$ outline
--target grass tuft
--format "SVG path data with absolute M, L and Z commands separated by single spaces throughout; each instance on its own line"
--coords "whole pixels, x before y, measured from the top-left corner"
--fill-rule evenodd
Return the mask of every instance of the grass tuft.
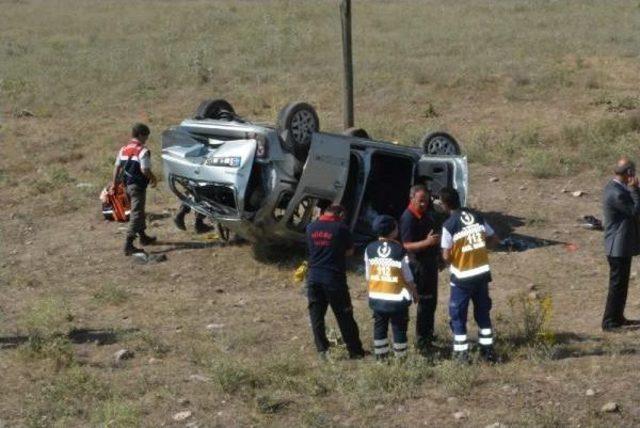
M 142 416 L 139 408 L 137 405 L 121 400 L 112 398 L 99 404 L 92 413 L 90 418 L 94 426 L 99 426 L 121 428 L 133 427 L 142 425 Z
M 454 396 L 465 396 L 469 395 L 478 382 L 478 370 L 476 365 L 462 364 L 455 361 L 446 360 L 442 362 L 434 367 L 435 380 L 450 394 Z
M 265 384 L 265 380 L 260 375 L 256 369 L 243 362 L 231 359 L 215 360 L 211 366 L 211 372 L 215 383 L 223 393 L 232 394 L 243 392 L 253 392 L 253 390 Z
M 27 410 L 29 425 L 34 426 L 48 426 L 54 423 L 58 426 L 63 426 L 71 424 L 70 419 L 75 418 L 88 419 L 94 407 L 104 401 L 112 398 L 112 393 L 109 387 L 85 369 L 75 366 L 57 374 L 55 378 L 41 388 L 38 395 L 32 398 Z
M 106 304 L 119 305 L 125 303 L 130 297 L 130 292 L 126 290 L 114 283 L 109 282 L 102 285 L 99 290 L 96 291 L 93 296 L 95 300 L 101 304 Z

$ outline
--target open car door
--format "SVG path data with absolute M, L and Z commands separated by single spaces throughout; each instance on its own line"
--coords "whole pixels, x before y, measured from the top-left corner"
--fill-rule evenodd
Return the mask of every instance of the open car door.
M 302 232 L 310 222 L 316 218 L 321 208 L 340 201 L 346 185 L 349 167 L 350 144 L 347 139 L 343 136 L 320 133 L 313 133 L 308 156 L 294 194 L 288 206 L 282 221 L 286 222 L 286 226 L 291 229 Z
M 420 182 L 426 185 L 430 190 L 434 196 L 438 196 L 441 189 L 445 187 L 450 186 L 457 190 L 459 194 L 462 206 L 466 206 L 468 190 L 468 166 L 466 156 L 441 156 L 421 155 L 416 173 L 416 182 Z

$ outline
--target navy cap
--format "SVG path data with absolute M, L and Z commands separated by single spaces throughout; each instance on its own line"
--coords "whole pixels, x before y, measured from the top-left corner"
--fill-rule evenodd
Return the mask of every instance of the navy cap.
M 396 220 L 392 216 L 388 215 L 378 215 L 373 222 L 373 231 L 379 236 L 388 236 L 395 228 L 397 224 Z

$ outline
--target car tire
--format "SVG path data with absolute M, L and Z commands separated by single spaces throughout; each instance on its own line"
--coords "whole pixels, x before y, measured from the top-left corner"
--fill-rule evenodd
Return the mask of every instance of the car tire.
M 444 155 L 451 156 L 460 155 L 461 153 L 460 147 L 457 141 L 449 134 L 445 132 L 435 132 L 433 133 L 428 133 L 421 139 L 420 144 L 423 148 L 425 154 L 430 155 Z
M 319 119 L 314 107 L 307 103 L 301 102 L 294 102 L 285 106 L 279 113 L 277 121 L 277 127 L 283 149 L 294 155 L 299 160 L 303 162 L 305 161 L 310 147 L 312 134 L 319 131 Z
M 362 129 L 364 128 L 351 127 L 343 131 L 343 135 L 366 139 L 370 139 L 370 137 L 366 130 Z
M 223 119 L 223 118 L 235 115 L 235 111 L 232 105 L 227 101 L 223 99 L 209 99 L 203 101 L 198 107 L 193 118 L 197 120 L 210 119 Z

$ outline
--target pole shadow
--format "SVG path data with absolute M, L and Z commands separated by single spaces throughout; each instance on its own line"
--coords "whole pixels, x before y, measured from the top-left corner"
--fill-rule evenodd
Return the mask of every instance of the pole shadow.
M 131 334 L 140 331 L 136 328 L 124 329 L 92 329 L 81 328 L 77 329 L 73 329 L 66 335 L 60 334 L 52 336 L 66 336 L 70 342 L 75 344 L 94 343 L 99 346 L 112 344 L 116 343 L 125 335 Z M 28 342 L 30 337 L 26 335 L 16 335 L 14 336 L 0 336 L 0 350 L 5 349 L 13 349 L 24 343 Z

